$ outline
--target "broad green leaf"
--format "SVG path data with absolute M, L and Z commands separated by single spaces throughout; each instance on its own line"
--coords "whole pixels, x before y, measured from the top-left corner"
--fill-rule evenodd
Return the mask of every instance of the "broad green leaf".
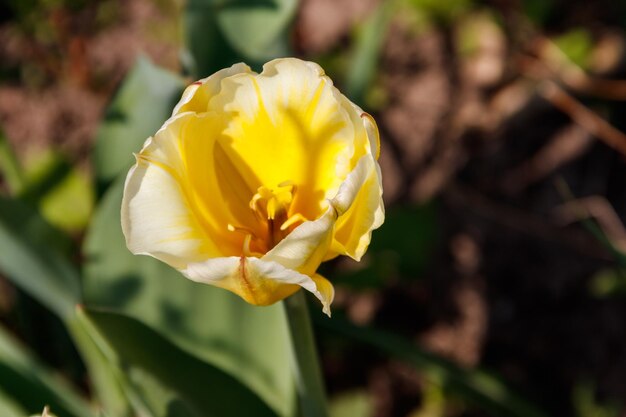
M 353 391 L 351 392 L 343 393 L 335 397 L 330 401 L 329 410 L 330 417 L 370 417 L 374 416 L 374 403 L 366 391 Z
M 547 414 L 520 396 L 498 378 L 487 372 L 477 369 L 464 369 L 434 354 L 428 352 L 420 348 L 413 343 L 397 335 L 370 328 L 356 326 L 345 320 L 335 317 L 331 320 L 327 320 L 318 313 L 313 316 L 317 325 L 321 328 L 325 329 L 358 342 L 370 345 L 393 358 L 404 361 L 412 365 L 433 383 L 441 383 L 447 390 L 489 413 L 494 416 L 505 417 L 547 417 Z
M 67 239 L 43 220 L 30 206 L 16 200 L 0 197 L 0 257 L 0 271 L 19 287 L 62 318 L 67 318 L 72 312 L 74 307 L 81 299 L 79 278 L 76 270 L 62 254 L 63 247 L 67 245 Z
M 5 393 L 0 389 L 0 415 L 4 417 L 26 417 L 28 414 L 24 409 Z
M 128 368 L 128 377 L 132 382 L 137 391 L 138 396 L 142 399 L 147 409 L 150 409 L 150 415 L 157 417 L 195 417 L 198 415 L 190 410 L 190 406 L 175 393 L 175 391 L 164 386 L 160 380 L 144 369 L 137 367 Z M 168 376 L 168 380 L 172 379 Z
M 366 256 L 366 261 L 360 263 L 352 262 L 352 267 L 333 273 L 333 281 L 338 284 L 355 288 L 377 288 L 383 286 L 390 278 L 413 279 L 420 276 L 431 260 L 431 253 L 437 241 L 439 231 L 438 226 L 436 204 L 430 203 L 422 206 L 402 206 L 393 208 L 387 212 L 385 222 L 380 229 L 376 230 Z
M 24 167 L 25 185 L 20 198 L 38 207 L 42 216 L 53 225 L 68 232 L 76 232 L 82 230 L 86 225 L 93 208 L 93 192 L 91 182 L 86 172 L 71 164 L 62 154 L 49 150 L 32 155 L 25 160 Z
M 186 42 L 195 62 L 194 71 L 197 77 L 205 77 L 220 69 L 241 61 L 257 66 L 271 59 L 288 54 L 288 30 L 297 8 L 298 0 L 226 0 L 222 1 L 208 0 L 193 0 L 188 2 L 185 14 Z
M 352 54 L 351 64 L 345 82 L 347 95 L 353 100 L 358 103 L 362 103 L 368 88 L 374 79 L 377 72 L 379 55 L 393 14 L 392 11 L 395 10 L 395 1 L 382 2 L 373 13 L 363 24 L 356 33 Z
M 4 402 L 6 409 L 12 408 L 14 412 L 22 409 L 31 414 L 42 411 L 44 405 L 49 405 L 55 410 L 55 414 L 59 417 L 89 417 L 94 415 L 86 401 L 72 388 L 63 380 L 57 377 L 35 360 L 25 347 L 20 344 L 0 327 L 0 403 Z M 12 400 L 12 405 L 2 400 L 3 396 Z M 1 413 L 3 417 L 8 414 Z
M 198 417 L 211 416 L 228 417 L 253 416 L 258 417 L 275 416 L 274 412 L 255 394 L 234 378 L 223 371 L 187 353 L 147 326 L 136 320 L 120 314 L 91 310 L 86 313 L 118 353 L 121 359 L 131 368 L 136 367 L 154 376 L 166 386 L 177 393 L 182 401 L 177 404 L 176 413 L 180 416 L 188 415 Z M 171 402 L 168 408 L 174 406 Z
M 298 0 L 266 0 L 257 2 L 245 1 L 222 8 L 218 17 L 218 24 L 225 37 L 234 48 L 246 58 L 256 62 L 263 62 L 279 56 L 285 56 L 288 52 L 287 41 L 288 37 L 287 32 L 288 27 L 295 14 L 298 4 Z
M 77 308 L 73 317 L 67 323 L 68 329 L 80 354 L 84 361 L 90 377 L 90 381 L 100 404 L 107 413 L 116 417 L 131 417 L 131 405 L 129 389 L 126 380 L 116 362 L 117 358 L 101 335 L 85 315 L 81 308 Z
M 246 61 L 244 57 L 233 49 L 225 38 L 218 25 L 217 20 L 217 13 L 205 7 L 193 8 L 190 4 L 184 14 L 186 44 L 189 51 L 191 61 L 188 65 L 188 69 L 194 78 L 204 78 L 223 68 L 228 67 L 237 62 Z
M 184 87 L 184 82 L 182 78 L 153 64 L 146 57 L 140 57 L 125 79 L 106 112 L 104 120 L 98 131 L 94 153 L 94 163 L 96 179 L 100 187 L 104 187 L 114 180 L 120 173 L 129 169 L 133 162 L 133 152 L 138 152 L 146 139 L 154 134 L 171 114 L 172 110 Z
M 0 271 L 31 296 L 60 317 L 68 328 L 85 362 L 97 392 L 104 405 L 116 412 L 114 417 L 122 417 L 123 404 L 118 406 L 120 399 L 118 382 L 111 377 L 111 370 L 98 348 L 76 321 L 75 306 L 82 301 L 78 272 L 67 259 L 66 254 L 68 242 L 66 237 L 48 224 L 28 205 L 19 201 L 0 197 Z
M 88 232 L 84 250 L 86 257 L 84 274 L 85 297 L 88 306 L 105 308 L 128 315 L 151 327 L 184 350 L 234 376 L 253 390 L 281 416 L 291 416 L 294 404 L 294 389 L 289 360 L 289 337 L 283 312 L 280 305 L 265 307 L 253 307 L 227 291 L 192 282 L 164 264 L 146 256 L 134 256 L 126 248 L 120 225 L 120 208 L 124 178 L 120 178 L 104 197 Z

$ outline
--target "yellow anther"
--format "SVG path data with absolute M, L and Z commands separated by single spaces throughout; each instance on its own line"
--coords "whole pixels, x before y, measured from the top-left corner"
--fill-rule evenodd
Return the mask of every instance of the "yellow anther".
M 254 212 L 258 219 L 264 222 L 266 227 L 267 233 L 260 239 L 256 242 L 261 247 L 271 249 L 289 233 L 289 228 L 295 224 L 308 220 L 299 213 L 289 214 L 296 190 L 296 185 L 291 181 L 283 181 L 273 188 L 262 186 L 258 187 L 257 191 L 252 197 L 249 203 L 250 208 Z
M 256 238 L 255 234 L 251 229 L 244 227 L 239 226 L 235 226 L 229 223 L 228 225 L 227 223 L 227 229 L 232 232 L 236 232 L 241 233 L 247 235 L 251 235 L 251 236 Z
M 292 201 L 295 190 L 295 186 L 289 180 L 281 183 L 274 189 L 263 186 L 258 187 L 256 194 L 251 198 L 249 205 L 252 210 L 263 218 L 270 220 L 274 220 L 278 218 L 286 216 Z

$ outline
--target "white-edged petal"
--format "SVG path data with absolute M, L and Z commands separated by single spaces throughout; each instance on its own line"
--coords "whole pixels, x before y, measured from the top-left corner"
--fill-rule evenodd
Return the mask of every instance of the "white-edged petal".
M 276 262 L 250 257 L 226 257 L 210 259 L 203 262 L 189 264 L 186 268 L 181 270 L 184 275 L 193 281 L 210 284 L 232 291 L 241 296 L 252 304 L 265 305 L 281 300 L 282 298 L 266 291 L 267 286 L 276 287 L 287 284 L 298 286 L 303 288 L 315 295 L 321 301 L 325 314 L 330 315 L 330 305 L 334 292 L 330 290 L 325 283 L 320 282 L 320 289 L 312 278 L 306 275 L 290 269 Z
M 122 226 L 128 248 L 132 253 L 150 255 L 175 267 L 183 267 L 187 262 L 202 259 L 210 242 L 200 233 L 200 227 L 187 206 L 178 182 L 168 171 L 157 165 L 140 161 L 130 171 L 126 180 L 121 212 Z
M 354 169 L 342 184 L 336 196 L 331 200 L 334 207 L 338 210 L 339 216 L 336 223 L 331 248 L 324 260 L 330 259 L 338 255 L 347 255 L 358 261 L 363 256 L 370 242 L 372 231 L 384 223 L 384 207 L 382 199 L 382 191 L 379 165 L 374 160 L 372 155 L 368 154 L 361 158 Z
M 324 214 L 316 220 L 304 222 L 296 228 L 261 258 L 265 261 L 276 262 L 290 269 L 312 276 L 323 259 L 330 246 L 334 226 L 336 219 L 336 213 L 333 207 L 329 206 Z
M 371 172 L 375 170 L 375 163 L 373 159 L 370 155 L 365 155 L 359 159 L 355 167 L 348 175 L 339 188 L 338 192 L 331 200 L 333 206 L 337 211 L 339 216 L 343 215 L 351 206 L 359 192 L 370 175 Z
M 370 151 L 377 161 L 380 154 L 380 136 L 378 128 L 374 118 L 369 114 L 365 112 L 361 112 L 361 117 L 366 130 L 370 145 Z
M 218 71 L 210 76 L 195 82 L 188 86 L 183 93 L 182 97 L 173 110 L 172 116 L 188 111 L 197 112 L 203 112 L 207 111 L 208 102 L 214 95 L 218 94 L 221 88 L 221 83 L 223 79 L 241 73 L 251 73 L 250 67 L 243 63 L 236 63 L 230 67 Z

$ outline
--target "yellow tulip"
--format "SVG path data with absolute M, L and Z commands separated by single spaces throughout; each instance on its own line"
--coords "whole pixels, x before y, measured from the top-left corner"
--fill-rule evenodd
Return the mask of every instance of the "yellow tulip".
M 190 85 L 168 119 L 157 133 L 146 141 L 126 179 L 122 209 L 122 225 L 128 247 L 133 253 L 153 256 L 177 269 L 190 279 L 230 290 L 254 305 L 268 305 L 287 297 L 302 287 L 311 292 L 322 302 L 325 313 L 329 315 L 334 292 L 332 283 L 315 273 L 321 262 L 343 254 L 359 260 L 368 248 L 372 231 L 384 222 L 380 169 L 378 165 L 379 137 L 374 120 L 340 93 L 318 65 L 292 58 L 269 61 L 259 75 L 241 62 Z

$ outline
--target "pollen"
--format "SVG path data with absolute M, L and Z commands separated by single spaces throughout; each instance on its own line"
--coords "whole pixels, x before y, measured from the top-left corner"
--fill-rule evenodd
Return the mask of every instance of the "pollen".
M 249 204 L 250 208 L 256 215 L 259 220 L 266 224 L 267 235 L 266 246 L 271 249 L 290 232 L 290 229 L 297 224 L 307 220 L 301 213 L 290 213 L 291 206 L 297 190 L 297 186 L 291 181 L 285 181 L 272 188 L 264 186 L 259 187 L 256 194 L 252 197 Z
M 296 191 L 296 186 L 290 181 L 281 182 L 276 188 L 269 188 L 265 186 L 260 186 L 255 194 L 250 201 L 250 207 L 260 218 L 274 221 L 287 216 Z

